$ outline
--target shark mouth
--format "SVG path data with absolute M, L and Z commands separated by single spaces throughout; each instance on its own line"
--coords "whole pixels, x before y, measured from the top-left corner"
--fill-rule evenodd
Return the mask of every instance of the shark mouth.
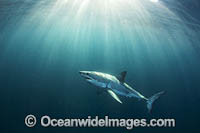
M 92 78 L 90 77 L 83 77 L 87 80 L 92 80 Z

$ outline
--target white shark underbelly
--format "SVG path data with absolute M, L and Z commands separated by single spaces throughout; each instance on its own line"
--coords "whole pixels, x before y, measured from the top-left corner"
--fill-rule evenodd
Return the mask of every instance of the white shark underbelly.
M 111 82 L 111 83 L 108 84 L 108 88 L 114 91 L 116 94 L 127 97 L 134 97 L 140 99 L 146 99 L 145 97 L 135 90 L 126 84 L 116 83 Z

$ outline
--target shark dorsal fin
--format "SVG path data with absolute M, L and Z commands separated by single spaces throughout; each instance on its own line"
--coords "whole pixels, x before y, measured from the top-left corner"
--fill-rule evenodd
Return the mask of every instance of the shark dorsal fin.
M 117 75 L 117 79 L 121 82 L 124 82 L 125 80 L 125 76 L 126 78 L 127 71 L 124 71 L 120 73 L 118 77 Z

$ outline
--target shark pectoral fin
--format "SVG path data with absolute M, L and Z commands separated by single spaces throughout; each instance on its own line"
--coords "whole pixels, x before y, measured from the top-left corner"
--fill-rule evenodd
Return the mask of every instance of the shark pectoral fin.
M 122 104 L 122 102 L 116 94 L 111 90 L 107 90 L 110 95 L 117 101 Z

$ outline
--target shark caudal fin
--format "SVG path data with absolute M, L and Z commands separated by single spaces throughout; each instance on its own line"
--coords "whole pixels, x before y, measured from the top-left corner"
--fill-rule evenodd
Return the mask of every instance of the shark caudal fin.
M 164 93 L 165 95 L 165 91 L 163 91 L 158 93 L 157 93 L 150 97 L 147 101 L 147 108 L 149 113 L 151 113 L 152 108 L 155 101 L 160 98 L 160 95 L 161 97 Z

